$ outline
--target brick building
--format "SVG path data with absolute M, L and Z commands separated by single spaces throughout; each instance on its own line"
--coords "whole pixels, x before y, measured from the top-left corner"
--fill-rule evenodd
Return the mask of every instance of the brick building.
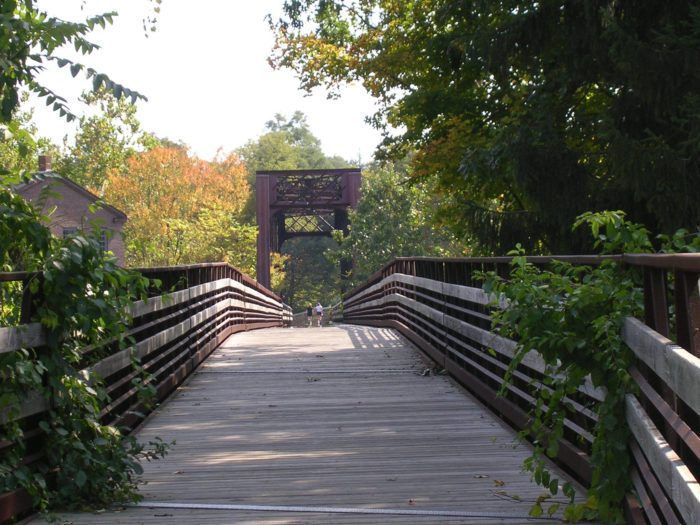
M 55 173 L 51 168 L 51 158 L 47 156 L 39 156 L 39 173 L 51 176 L 20 185 L 16 192 L 30 202 L 37 202 L 43 190 L 48 187 L 51 193 L 43 204 L 42 213 L 49 215 L 50 222 L 49 226 L 53 234 L 60 237 L 65 236 L 78 230 L 98 228 L 102 231 L 101 237 L 104 249 L 112 252 L 120 264 L 124 264 L 124 245 L 122 235 L 122 229 L 127 220 L 127 216 L 121 211 L 104 203 L 94 212 L 90 211 L 89 207 L 99 201 L 99 197 L 74 182 Z

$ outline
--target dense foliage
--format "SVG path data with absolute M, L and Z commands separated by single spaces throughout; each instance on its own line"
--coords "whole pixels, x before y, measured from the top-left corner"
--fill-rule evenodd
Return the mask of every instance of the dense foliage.
M 157 148 L 133 154 L 126 160 L 124 170 L 110 169 L 104 184 L 104 199 L 124 212 L 130 217 L 123 230 L 127 249 L 126 262 L 129 266 L 162 266 L 202 262 L 227 261 L 251 275 L 255 273 L 255 226 L 243 223 L 242 213 L 250 192 L 246 179 L 245 167 L 235 154 L 210 162 L 191 157 L 184 148 Z
M 111 22 L 113 12 L 78 22 L 59 21 L 36 8 L 34 0 L 10 1 L 0 3 L 0 26 L 4 27 L 0 41 L 0 162 L 0 271 L 28 271 L 35 275 L 24 284 L 2 283 L 0 325 L 16 325 L 28 303 L 20 307 L 21 294 L 32 293 L 31 320 L 42 324 L 46 338 L 46 347 L 5 353 L 0 356 L 0 439 L 4 444 L 0 460 L 0 494 L 24 487 L 39 508 L 102 506 L 111 502 L 137 499 L 136 484 L 141 468 L 139 461 L 164 455 L 167 447 L 158 440 L 145 447 L 115 427 L 102 424 L 99 413 L 108 399 L 99 379 L 84 369 L 107 350 L 126 345 L 125 334 L 129 322 L 127 306 L 135 299 L 143 297 L 149 282 L 138 274 L 118 267 L 114 258 L 103 252 L 99 240 L 81 233 L 61 239 L 53 237 L 46 225 L 48 218 L 39 216 L 35 209 L 14 192 L 18 184 L 26 181 L 38 147 L 27 115 L 19 112 L 20 87 L 39 93 L 54 110 L 71 121 L 74 117 L 63 99 L 35 81 L 35 74 L 50 62 L 69 69 L 73 77 L 82 71 L 93 80 L 93 88 L 106 87 L 118 97 L 140 95 L 112 82 L 105 75 L 55 55 L 64 44 L 88 54 L 96 48 L 85 37 L 97 26 Z M 43 452 L 31 462 L 23 461 L 26 451 L 25 428 L 17 419 L 22 404 L 29 393 L 34 393 L 51 408 L 37 416 L 39 434 L 31 438 L 43 442 Z M 83 350 L 90 345 L 93 349 L 88 357 Z
M 584 236 L 567 228 L 580 212 L 621 209 L 656 232 L 693 227 L 700 221 L 700 126 L 700 6 L 694 1 L 630 0 L 554 1 L 370 0 L 286 0 L 282 19 L 270 21 L 278 40 L 271 59 L 276 66 L 294 68 L 306 90 L 322 84 L 333 89 L 346 82 L 360 81 L 381 105 L 372 121 L 386 132 L 384 151 L 402 157 L 406 150 L 415 150 L 416 176 L 434 177 L 445 194 L 442 212 L 460 235 L 469 234 L 483 251 L 503 252 L 518 241 L 531 250 L 558 253 L 589 250 Z
M 166 445 L 157 440 L 145 446 L 115 427 L 100 423 L 100 412 L 108 398 L 98 378 L 91 375 L 84 369 L 102 354 L 97 349 L 87 359 L 83 349 L 89 346 L 119 348 L 126 344 L 125 331 L 130 321 L 127 307 L 133 300 L 144 296 L 149 282 L 138 274 L 119 268 L 113 258 L 103 252 L 98 239 L 80 234 L 61 239 L 53 237 L 31 206 L 4 185 L 0 192 L 2 219 L 0 223 L 0 261 L 3 270 L 20 270 L 40 272 L 27 283 L 35 297 L 33 321 L 39 321 L 45 330 L 47 341 L 45 348 L 21 350 L 0 356 L 0 406 L 3 416 L 0 439 L 13 444 L 0 455 L 0 494 L 22 487 L 27 490 L 40 510 L 102 506 L 111 502 L 137 499 L 137 479 L 142 470 L 139 461 L 152 459 L 165 454 Z M 35 462 L 24 464 L 26 445 L 23 425 L 15 418 L 28 392 L 38 393 L 52 407 L 37 421 L 44 444 L 44 454 Z M 16 324 L 18 309 L 3 310 L 2 324 Z
M 32 173 L 36 168 L 36 159 L 39 152 L 48 153 L 57 151 L 57 147 L 47 139 L 36 139 L 38 130 L 32 121 L 33 111 L 24 110 L 20 107 L 14 112 L 10 121 L 6 123 L 7 128 L 3 130 L 0 125 L 0 165 L 5 172 L 14 173 Z
M 333 305 L 340 301 L 341 295 L 340 268 L 336 261 L 330 260 L 326 257 L 326 252 L 336 247 L 336 242 L 328 237 L 297 237 L 285 241 L 282 250 L 284 274 L 284 278 L 275 289 L 292 308 L 296 313 L 304 310 L 309 304 L 314 305 L 319 302 L 327 306 Z
M 100 422 L 100 411 L 108 398 L 98 379 L 83 370 L 91 362 L 82 351 L 87 346 L 119 348 L 125 343 L 125 331 L 129 323 L 127 308 L 131 301 L 144 295 L 149 282 L 136 273 L 119 268 L 111 255 L 103 253 L 99 239 L 80 234 L 61 239 L 53 237 L 46 225 L 47 218 L 39 216 L 32 206 L 12 191 L 19 178 L 5 173 L 0 181 L 0 268 L 4 271 L 21 271 L 38 272 L 26 285 L 34 296 L 32 321 L 40 322 L 45 330 L 47 341 L 45 348 L 21 350 L 0 356 L 0 407 L 3 423 L 0 429 L 0 440 L 14 445 L 4 449 L 0 459 L 0 494 L 22 487 L 27 490 L 41 510 L 59 507 L 80 507 L 86 505 L 104 505 L 112 501 L 136 498 L 136 481 L 141 469 L 138 461 L 162 455 L 166 450 L 162 443 L 154 441 L 148 449 L 118 429 Z M 37 461 L 27 465 L 22 462 L 26 449 L 23 426 L 15 419 L 22 402 L 28 392 L 34 392 L 51 404 L 51 408 L 38 422 L 46 453 Z M 11 283 L 2 285 L 3 304 L 0 325 L 18 324 L 23 288 Z M 97 358 L 102 352 L 93 351 L 91 359 Z
M 570 410 L 568 399 L 589 377 L 593 386 L 605 389 L 605 398 L 596 408 L 597 421 L 591 432 L 594 437 L 591 454 L 592 481 L 586 502 L 569 505 L 564 514 L 573 521 L 588 518 L 599 519 L 606 523 L 623 523 L 621 500 L 630 488 L 628 443 L 630 438 L 625 416 L 624 396 L 635 388 L 628 372 L 632 362 L 632 354 L 621 339 L 622 322 L 628 316 L 640 316 L 643 311 L 641 273 L 609 259 L 594 267 L 557 262 L 546 268 L 539 268 L 527 261 L 520 246 L 515 252 L 509 277 L 506 281 L 494 273 L 485 274 L 484 290 L 508 299 L 510 306 L 493 314 L 494 326 L 501 334 L 518 342 L 516 354 L 509 368 L 507 380 L 528 352 L 538 352 L 547 366 L 542 380 L 543 386 L 535 392 L 535 406 L 529 426 L 523 433 L 534 442 L 534 453 L 525 463 L 526 469 L 532 472 L 534 480 L 556 494 L 561 484 L 548 470 L 545 457 L 556 458 L 559 440 L 564 434 L 564 420 Z M 597 248 L 603 254 L 630 253 L 647 253 L 653 251 L 649 231 L 637 224 L 627 221 L 623 212 L 604 212 L 596 214 L 587 213 L 579 217 L 573 228 L 590 227 Z M 680 230 L 674 236 L 662 238 L 665 251 L 699 251 L 700 237 Z M 542 515 L 544 501 L 538 501 L 531 511 L 534 516 Z M 574 492 L 570 484 L 563 484 L 564 493 L 573 498 Z M 546 510 L 554 513 L 559 505 L 555 504 Z
M 93 114 L 80 116 L 77 131 L 72 141 L 65 141 L 64 152 L 58 156 L 55 168 L 57 172 L 99 195 L 103 193 L 105 183 L 110 173 L 121 173 L 126 171 L 128 159 L 139 151 L 157 146 L 159 141 L 151 135 L 143 131 L 136 114 L 136 105 L 125 99 L 118 99 L 103 88 L 96 92 L 83 93 L 81 100 Z
M 350 211 L 350 234 L 343 238 L 341 231 L 336 232 L 336 240 L 340 243 L 338 248 L 329 250 L 329 256 L 338 262 L 342 257 L 354 262 L 348 284 L 357 285 L 394 258 L 404 256 L 462 256 L 464 248 L 448 231 L 434 226 L 435 200 L 427 184 L 413 184 L 402 166 L 378 165 L 364 169 L 361 190 L 362 197 L 356 210 Z

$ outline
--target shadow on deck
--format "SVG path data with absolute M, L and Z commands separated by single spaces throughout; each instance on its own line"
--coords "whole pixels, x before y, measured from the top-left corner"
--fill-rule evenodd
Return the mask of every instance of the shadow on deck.
M 229 338 L 147 422 L 137 435 L 145 441 L 156 436 L 178 442 L 164 460 L 145 464 L 142 507 L 92 514 L 73 514 L 64 516 L 75 524 L 224 524 L 381 523 L 502 524 L 543 523 L 552 521 L 527 519 L 531 504 L 543 493 L 520 468 L 530 449 L 518 441 L 516 434 L 447 377 L 423 373 L 430 366 L 423 356 L 393 330 L 341 325 L 326 328 L 270 329 L 238 334 Z

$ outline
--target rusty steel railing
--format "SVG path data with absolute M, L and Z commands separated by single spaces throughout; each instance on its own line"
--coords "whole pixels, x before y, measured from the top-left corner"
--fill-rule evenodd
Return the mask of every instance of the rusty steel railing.
M 97 348 L 85 349 L 85 370 L 102 379 L 110 400 L 102 407 L 101 418 L 103 423 L 114 425 L 128 432 L 134 429 L 151 409 L 139 399 L 139 390 L 131 381 L 142 376 L 143 371 L 135 369 L 132 356 L 138 357 L 151 385 L 155 387 L 156 395 L 151 403 L 163 400 L 216 348 L 229 336 L 240 331 L 291 324 L 291 309 L 276 295 L 228 264 L 219 263 L 139 270 L 147 277 L 160 279 L 164 285 L 159 289 L 153 289 L 149 299 L 135 303 L 130 310 L 134 321 L 127 332 L 133 343 L 128 348 L 110 347 L 100 349 L 102 356 L 107 349 L 107 357 L 97 360 L 91 357 Z M 26 448 L 24 463 L 30 465 L 41 461 L 43 454 L 43 432 L 36 426 L 43 413 L 51 407 L 51 400 L 37 394 L 29 394 L 21 406 L 18 418 L 24 427 L 24 441 Z M 0 328 L 0 355 L 26 348 L 40 349 L 45 341 L 42 328 L 38 323 L 30 323 L 32 311 L 23 311 L 22 319 L 26 324 L 17 327 Z M 25 490 L 19 489 L 0 495 L 0 523 L 31 511 L 33 502 Z M 27 281 L 33 275 L 4 273 L 0 277 L 4 281 Z M 36 306 L 36 301 L 26 293 L 22 308 L 31 309 Z M 7 453 L 16 445 L 12 442 L 0 442 L 0 455 Z M 5 414 L 0 411 L 0 425 L 5 421 Z
M 634 437 L 629 445 L 634 465 L 630 473 L 635 489 L 625 500 L 626 517 L 630 523 L 700 523 L 700 358 L 700 297 L 698 293 L 700 255 L 622 255 L 610 257 L 628 266 L 642 269 L 644 277 L 645 321 L 630 318 L 626 320 L 622 336 L 638 358 L 630 373 L 639 387 L 639 393 L 627 397 L 627 420 Z M 504 395 L 498 395 L 517 343 L 492 333 L 490 314 L 493 306 L 473 276 L 476 270 L 492 270 L 503 276 L 508 276 L 510 257 L 451 259 L 423 258 L 399 258 L 388 264 L 360 286 L 345 295 L 343 302 L 343 321 L 351 323 L 395 328 L 415 344 L 473 394 L 518 430 L 526 426 L 533 400 L 533 389 L 540 389 L 544 365 L 538 353 L 531 353 L 519 364 Z M 589 485 L 591 477 L 589 458 L 593 438 L 591 431 L 596 418 L 595 406 L 606 394 L 587 383 L 568 399 L 564 436 L 560 442 L 557 463 L 579 482 Z M 601 257 L 594 256 L 530 257 L 533 264 L 545 265 L 554 258 L 584 265 L 600 264 Z

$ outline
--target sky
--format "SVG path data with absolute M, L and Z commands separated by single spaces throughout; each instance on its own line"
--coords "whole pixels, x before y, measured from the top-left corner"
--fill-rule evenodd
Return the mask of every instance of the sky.
M 226 153 L 263 134 L 265 123 L 277 113 L 288 115 L 299 109 L 306 114 L 311 130 L 321 141 L 325 153 L 363 162 L 370 160 L 381 135 L 363 120 L 376 111 L 373 100 L 360 85 L 347 86 L 339 100 L 329 100 L 321 89 L 309 96 L 298 89 L 298 82 L 291 70 L 273 70 L 266 61 L 273 44 L 273 35 L 265 19 L 267 13 L 279 13 L 283 0 L 163 0 L 156 31 L 145 36 L 142 20 L 151 13 L 153 4 L 148 0 L 41 0 L 36 3 L 51 15 L 70 20 L 80 20 L 91 14 L 115 10 L 119 13 L 114 24 L 91 34 L 90 39 L 102 47 L 90 56 L 77 56 L 71 48 L 56 54 L 79 61 L 109 75 L 113 80 L 146 95 L 150 100 L 138 102 L 138 116 L 144 129 L 162 137 L 185 142 L 194 154 L 206 159 L 212 158 L 220 148 Z M 89 88 L 92 83 L 80 77 L 72 78 L 68 70 L 46 70 L 38 79 L 68 100 L 72 110 L 79 114 L 84 110 L 77 101 L 81 92 Z M 33 98 L 34 116 L 40 134 L 61 143 L 65 134 L 72 135 L 75 127 L 47 109 L 42 102 Z

